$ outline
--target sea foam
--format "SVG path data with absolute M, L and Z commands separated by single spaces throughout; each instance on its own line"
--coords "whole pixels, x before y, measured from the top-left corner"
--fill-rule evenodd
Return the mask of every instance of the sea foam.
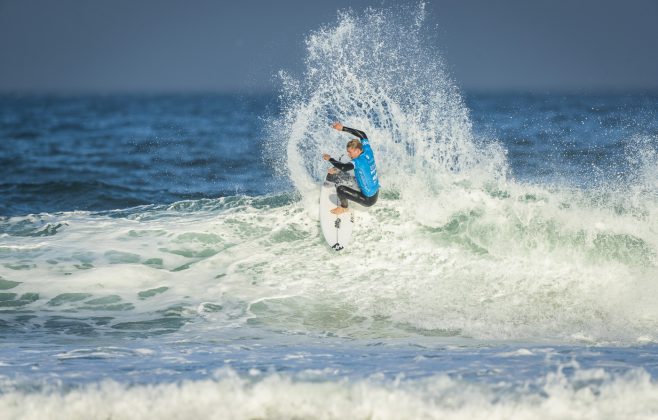
M 215 419 L 282 418 L 333 419 L 387 419 L 410 418 L 445 419 L 551 419 L 576 418 L 590 419 L 619 418 L 652 419 L 658 410 L 658 387 L 641 368 L 620 376 L 612 376 L 599 369 L 579 370 L 569 377 L 558 371 L 518 387 L 518 392 L 509 393 L 509 384 L 499 383 L 494 385 L 476 384 L 441 375 L 417 381 L 401 379 L 385 382 L 375 379 L 351 381 L 308 381 L 277 374 L 243 378 L 230 370 L 224 369 L 216 373 L 216 379 L 166 384 L 129 386 L 110 381 L 68 390 L 17 391 L 7 392 L 0 396 L 0 409 L 6 419 L 99 419 L 114 418 L 129 419 L 152 418 L 170 419 L 199 417 Z

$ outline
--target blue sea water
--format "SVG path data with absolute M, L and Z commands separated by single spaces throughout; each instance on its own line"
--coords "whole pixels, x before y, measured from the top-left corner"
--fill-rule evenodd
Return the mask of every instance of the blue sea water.
M 0 96 L 0 418 L 658 418 L 658 95 L 650 93 L 585 94 L 463 93 L 445 72 L 443 61 L 423 44 L 423 29 L 416 19 L 372 10 L 368 16 L 341 15 L 337 23 L 310 34 L 305 74 L 281 74 L 282 89 L 274 94 L 25 96 Z M 320 154 L 340 155 L 348 137 L 329 129 L 334 118 L 368 133 L 377 157 L 383 190 L 377 206 L 357 211 L 353 247 L 337 253 L 325 244 L 318 222 L 319 183 L 327 167 Z

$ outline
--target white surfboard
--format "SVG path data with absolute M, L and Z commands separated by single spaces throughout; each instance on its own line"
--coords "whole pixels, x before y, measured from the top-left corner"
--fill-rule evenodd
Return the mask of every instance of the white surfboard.
M 332 214 L 331 210 L 339 206 L 339 202 L 336 191 L 336 184 L 326 178 L 321 188 L 320 201 L 320 221 L 323 234 L 330 247 L 337 251 L 344 249 L 350 242 L 354 225 L 354 214 L 352 209 L 340 215 Z

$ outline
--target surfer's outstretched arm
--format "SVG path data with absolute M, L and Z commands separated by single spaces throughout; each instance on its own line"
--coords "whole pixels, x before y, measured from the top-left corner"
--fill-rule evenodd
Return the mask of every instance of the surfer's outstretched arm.
M 332 125 L 332 127 L 337 130 L 347 132 L 356 136 L 360 139 L 367 139 L 367 136 L 363 131 L 344 126 L 341 123 L 337 122 Z
M 361 140 L 366 139 L 367 139 L 367 135 L 363 131 L 347 127 L 343 126 L 343 127 L 342 131 L 347 132 L 356 136 Z
M 331 157 L 331 156 L 327 154 L 323 154 L 323 159 L 330 162 L 334 167 L 342 171 L 347 171 L 355 169 L 353 163 L 349 162 L 345 163 L 335 159 Z
M 353 170 L 354 168 L 354 164 L 350 162 L 346 163 L 341 162 L 333 158 L 330 158 L 329 161 L 333 166 L 340 170 L 344 172 L 346 171 Z

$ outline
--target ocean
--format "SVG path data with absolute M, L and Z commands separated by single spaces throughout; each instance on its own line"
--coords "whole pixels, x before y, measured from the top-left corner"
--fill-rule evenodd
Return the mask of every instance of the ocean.
M 649 92 L 559 93 L 471 92 L 460 90 L 441 54 L 428 44 L 421 12 L 408 15 L 371 10 L 365 15 L 343 12 L 336 21 L 307 35 L 302 73 L 281 72 L 273 93 L 195 94 L 9 95 L 0 96 L 0 417 L 4 419 L 258 418 L 453 419 L 658 419 L 658 94 Z M 337 253 L 324 242 L 318 220 L 319 185 L 328 167 L 321 153 L 340 157 L 350 136 L 331 130 L 333 120 L 367 132 L 377 160 L 382 190 L 376 206 L 355 211 L 356 225 L 351 246 Z

